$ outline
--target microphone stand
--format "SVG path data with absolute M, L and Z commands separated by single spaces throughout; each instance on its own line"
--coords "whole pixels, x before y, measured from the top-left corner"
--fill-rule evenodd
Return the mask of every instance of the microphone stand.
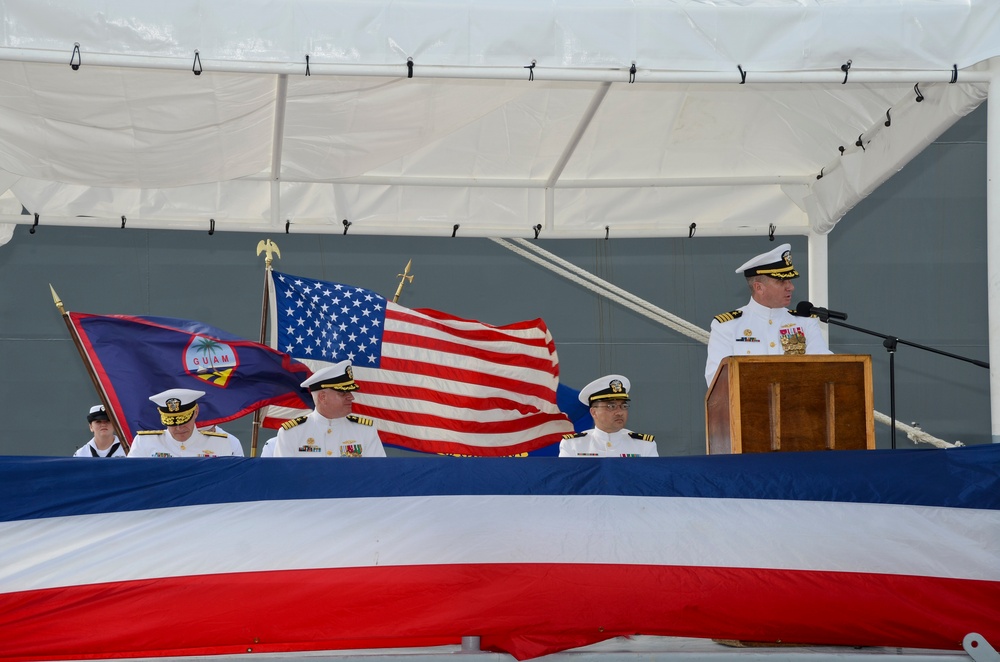
M 852 325 L 842 321 L 830 318 L 828 313 L 821 314 L 814 312 L 821 321 L 878 337 L 883 338 L 883 345 L 889 353 L 890 373 L 890 386 L 891 438 L 891 448 L 896 449 L 896 434 L 894 358 L 898 343 L 902 344 L 956 359 L 989 369 L 989 364 L 985 362 L 958 355 L 934 348 L 901 339 L 897 337 L 880 333 Z

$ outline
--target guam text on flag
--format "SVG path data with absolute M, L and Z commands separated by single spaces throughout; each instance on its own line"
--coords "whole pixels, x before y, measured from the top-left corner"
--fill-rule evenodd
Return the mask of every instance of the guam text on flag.
M 557 407 L 558 361 L 553 340 L 541 318 L 500 327 L 458 318 L 431 309 L 412 310 L 389 301 L 371 290 L 273 272 L 270 278 L 272 345 L 316 369 L 335 362 L 350 360 L 361 389 L 355 393 L 354 412 L 375 419 L 382 442 L 424 452 L 477 455 L 509 455 L 523 453 L 558 442 L 562 435 L 573 431 L 572 425 Z M 271 407 L 264 425 L 269 427 L 301 413 Z
M 311 374 L 306 366 L 265 345 L 243 339 L 206 324 L 181 319 L 119 315 L 105 316 L 70 312 L 69 319 L 128 440 L 139 430 L 163 428 L 159 415 L 149 396 L 170 388 L 185 388 L 206 391 L 206 396 L 199 400 L 198 425 L 208 425 L 238 418 L 269 404 L 280 403 L 292 406 L 308 406 L 308 397 L 298 385 Z

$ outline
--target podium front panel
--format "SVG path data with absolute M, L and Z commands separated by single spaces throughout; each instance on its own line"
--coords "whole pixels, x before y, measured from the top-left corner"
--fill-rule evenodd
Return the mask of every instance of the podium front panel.
M 807 355 L 803 356 L 764 356 L 730 357 L 724 359 L 706 397 L 706 421 L 707 449 L 710 454 L 815 450 L 874 449 L 874 423 L 870 355 Z

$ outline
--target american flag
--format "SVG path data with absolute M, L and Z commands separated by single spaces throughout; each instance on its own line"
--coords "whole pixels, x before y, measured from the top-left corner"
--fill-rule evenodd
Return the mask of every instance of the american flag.
M 383 443 L 425 452 L 465 455 L 518 455 L 557 442 L 574 428 L 557 406 L 558 361 L 553 340 L 541 318 L 498 327 L 428 309 L 412 310 L 389 301 L 377 293 L 364 288 L 273 272 L 270 279 L 272 345 L 316 370 L 339 361 L 350 360 L 362 389 L 355 393 L 354 413 L 374 419 Z M 264 425 L 269 427 L 306 412 L 270 407 Z

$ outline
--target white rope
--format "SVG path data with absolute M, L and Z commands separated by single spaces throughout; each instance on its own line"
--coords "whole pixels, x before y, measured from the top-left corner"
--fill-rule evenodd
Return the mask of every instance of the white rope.
M 704 344 L 708 344 L 709 332 L 646 301 L 523 239 L 513 239 L 522 249 L 501 238 L 490 238 L 496 243 L 519 255 L 592 291 L 650 319 Z M 895 421 L 896 428 L 906 434 L 907 438 L 916 443 L 927 443 L 939 448 L 951 448 L 962 444 L 953 444 L 935 437 L 920 429 Z M 875 420 L 884 425 L 891 427 L 893 419 L 875 410 L 874 415 Z
M 918 428 L 896 421 L 896 429 L 906 433 L 907 438 L 916 443 L 927 443 L 940 448 L 951 448 L 964 445 L 960 442 L 955 443 L 951 443 L 935 437 Z M 877 411 L 874 411 L 875 420 L 887 426 L 892 427 L 892 419 L 888 416 Z
M 522 249 L 516 248 L 505 240 L 494 238 L 495 242 L 542 266 L 562 275 L 566 278 L 586 288 L 666 326 L 686 336 L 707 344 L 709 336 L 709 332 L 607 281 L 602 279 L 571 263 L 523 239 L 513 239 Z M 540 257 L 526 253 L 531 250 Z

